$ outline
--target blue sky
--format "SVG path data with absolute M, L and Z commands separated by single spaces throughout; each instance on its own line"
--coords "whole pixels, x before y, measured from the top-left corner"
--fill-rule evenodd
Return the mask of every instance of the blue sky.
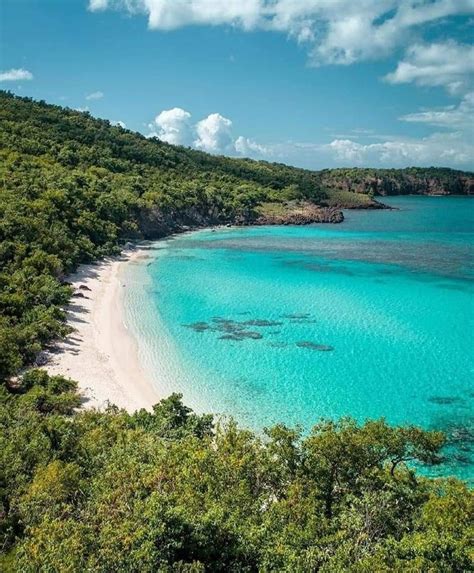
M 473 111 L 474 107 L 474 50 L 472 43 L 474 0 L 236 0 L 1 0 L 0 88 L 78 109 L 87 109 L 93 115 L 124 123 L 128 129 L 215 153 L 259 158 L 313 168 L 358 165 L 376 166 L 439 165 L 472 169 L 474 165 Z

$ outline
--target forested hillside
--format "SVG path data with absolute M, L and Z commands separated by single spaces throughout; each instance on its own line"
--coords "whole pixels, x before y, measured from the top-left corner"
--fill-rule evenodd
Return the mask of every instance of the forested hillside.
M 439 463 L 443 436 L 413 428 L 390 428 L 382 420 L 359 426 L 350 420 L 319 423 L 309 435 L 279 425 L 258 436 L 231 423 L 215 423 L 210 416 L 196 416 L 175 395 L 155 406 L 153 414 L 142 411 L 131 415 L 112 407 L 107 412 L 81 411 L 74 381 L 29 368 L 42 348 L 67 332 L 64 309 L 72 293 L 64 278 L 79 264 L 119 251 L 121 242 L 129 239 L 158 237 L 188 226 L 283 221 L 336 220 L 338 207 L 379 207 L 371 198 L 380 189 L 356 189 L 340 182 L 386 176 L 374 171 L 315 172 L 262 162 L 218 157 L 152 140 L 81 113 L 0 93 L 0 570 L 24 572 L 285 571 L 466 571 L 472 568 L 471 520 L 473 512 L 473 494 L 458 480 L 428 480 L 415 473 L 413 463 Z M 430 175 L 451 182 L 465 179 L 470 174 L 430 169 Z M 428 170 L 389 172 L 396 179 L 407 175 L 421 182 Z

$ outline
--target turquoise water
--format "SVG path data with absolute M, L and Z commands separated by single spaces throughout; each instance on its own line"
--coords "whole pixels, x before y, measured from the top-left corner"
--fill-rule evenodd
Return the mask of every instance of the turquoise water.
M 127 268 L 126 310 L 128 323 L 140 340 L 141 360 L 167 392 L 181 391 L 187 403 L 199 410 L 232 415 L 243 424 L 258 428 L 280 421 L 309 427 L 322 417 L 353 416 L 359 420 L 382 417 L 393 423 L 408 423 L 445 430 L 449 435 L 448 461 L 436 471 L 469 477 L 472 470 L 474 329 L 473 264 L 474 202 L 468 198 L 402 197 L 386 201 L 398 211 L 348 211 L 344 224 L 301 227 L 264 227 L 195 232 L 157 243 L 146 260 Z

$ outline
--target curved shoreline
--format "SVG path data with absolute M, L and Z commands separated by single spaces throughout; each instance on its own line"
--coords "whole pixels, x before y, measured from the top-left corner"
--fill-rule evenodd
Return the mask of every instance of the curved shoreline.
M 58 343 L 54 351 L 47 353 L 47 362 L 44 367 L 51 374 L 61 374 L 77 381 L 84 407 L 103 409 L 112 404 L 131 412 L 141 408 L 149 409 L 163 397 L 143 368 L 138 358 L 137 341 L 125 324 L 122 296 L 123 284 L 120 277 L 120 271 L 124 265 L 139 258 L 145 253 L 138 247 L 125 249 L 119 257 L 108 258 L 95 264 L 83 265 L 68 279 L 75 291 L 67 308 L 67 323 L 74 329 L 72 333 Z

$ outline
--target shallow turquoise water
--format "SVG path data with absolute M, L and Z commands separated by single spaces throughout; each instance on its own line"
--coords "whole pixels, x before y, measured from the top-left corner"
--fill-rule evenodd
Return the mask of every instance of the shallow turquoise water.
M 182 391 L 187 402 L 198 410 L 232 414 L 243 424 L 259 428 L 277 421 L 309 427 L 321 417 L 353 416 L 360 420 L 383 416 L 393 423 L 414 423 L 424 427 L 445 429 L 450 437 L 449 458 L 439 472 L 469 477 L 472 470 L 473 370 L 474 299 L 472 295 L 474 203 L 470 198 L 436 198 L 402 197 L 386 201 L 400 210 L 347 212 L 343 225 L 318 225 L 307 227 L 267 227 L 195 232 L 157 243 L 148 260 L 128 267 L 125 279 L 127 322 L 139 338 L 142 361 L 168 391 Z

